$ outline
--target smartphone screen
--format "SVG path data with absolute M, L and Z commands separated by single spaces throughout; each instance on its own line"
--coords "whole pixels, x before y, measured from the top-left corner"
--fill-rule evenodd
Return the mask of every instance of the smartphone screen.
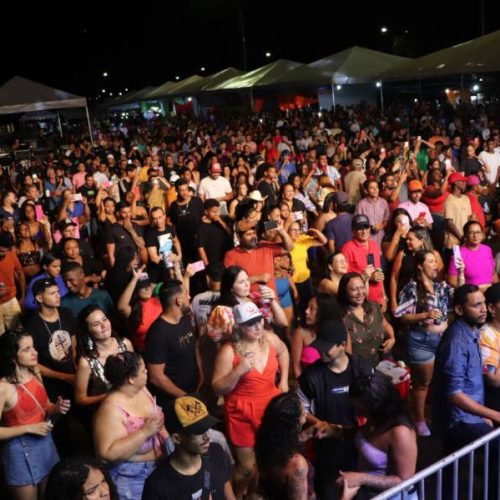
M 204 270 L 205 268 L 204 262 L 201 260 L 196 262 L 195 261 L 192 265 L 192 268 L 193 266 L 195 272 L 198 272 Z
M 367 264 L 370 265 L 375 266 L 375 262 L 374 255 L 373 253 L 369 253 L 367 256 Z
M 36 219 L 39 221 L 43 219 L 45 216 L 44 212 L 43 211 L 43 207 L 40 205 L 36 205 L 35 208 Z

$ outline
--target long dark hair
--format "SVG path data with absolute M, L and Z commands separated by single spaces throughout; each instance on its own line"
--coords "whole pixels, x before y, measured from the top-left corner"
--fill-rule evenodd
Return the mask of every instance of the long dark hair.
M 350 384 L 349 393 L 350 398 L 357 400 L 363 412 L 370 422 L 374 424 L 379 432 L 384 432 L 398 425 L 404 425 L 413 430 L 413 424 L 404 409 L 403 402 L 398 392 L 388 377 L 380 372 L 374 371 L 374 375 L 357 378 Z
M 96 344 L 93 340 L 87 325 L 87 319 L 89 315 L 98 310 L 107 316 L 103 309 L 97 305 L 93 304 L 90 304 L 83 309 L 78 315 L 78 322 L 79 328 L 77 331 L 77 362 L 80 357 L 91 358 L 98 358 L 99 354 L 97 349 Z M 112 336 L 116 338 L 117 336 L 114 330 L 112 330 Z
M 403 208 L 396 208 L 392 213 L 390 220 L 388 234 L 392 237 L 397 228 L 396 220 L 399 215 L 406 215 L 411 222 L 412 218 L 407 210 Z
M 83 486 L 89 475 L 91 469 L 97 469 L 101 471 L 109 487 L 111 500 L 118 500 L 118 497 L 115 486 L 103 464 L 95 458 L 87 457 L 74 457 L 64 459 L 54 466 L 49 476 L 47 485 L 43 500 L 82 500 L 84 497 Z
M 427 294 L 428 292 L 426 288 L 423 280 L 422 271 L 418 266 L 423 264 L 428 254 L 434 255 L 434 252 L 430 250 L 421 250 L 415 253 L 414 260 L 415 264 L 414 275 L 414 279 L 416 283 L 416 296 L 417 300 L 416 311 L 417 313 L 426 312 L 428 307 Z
M 316 298 L 318 305 L 317 324 L 320 325 L 325 322 L 332 319 L 340 319 L 340 314 L 338 304 L 335 298 L 331 294 L 325 293 L 316 293 Z
M 27 337 L 32 337 L 31 334 L 22 328 L 16 328 L 5 332 L 0 338 L 0 378 L 5 378 L 10 383 L 16 384 L 18 382 L 16 374 L 16 357 L 19 350 L 19 345 L 22 338 Z
M 342 308 L 346 308 L 350 305 L 348 296 L 347 291 L 347 287 L 350 281 L 355 278 L 360 278 L 364 282 L 363 278 L 359 273 L 355 272 L 348 272 L 340 279 L 337 296 L 338 303 Z
M 245 271 L 242 267 L 234 265 L 229 267 L 225 269 L 221 280 L 220 297 L 217 305 L 222 305 L 230 307 L 233 307 L 239 303 L 236 298 L 232 290 L 232 288 L 237 277 L 240 272 Z
M 300 422 L 300 418 L 302 411 L 300 399 L 297 394 L 289 392 L 281 394 L 273 398 L 268 405 L 264 413 L 260 427 L 257 432 L 256 436 L 255 451 L 256 459 L 259 470 L 263 471 L 271 467 L 279 466 L 285 466 L 290 458 L 300 450 L 299 433 L 301 429 Z

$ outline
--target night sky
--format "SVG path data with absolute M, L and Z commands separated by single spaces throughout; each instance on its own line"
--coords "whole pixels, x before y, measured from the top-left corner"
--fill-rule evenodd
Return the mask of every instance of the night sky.
M 253 69 L 281 57 L 307 63 L 355 45 L 415 57 L 479 36 L 481 32 L 481 0 L 465 2 L 435 1 L 385 1 L 367 2 L 323 0 L 294 2 L 266 0 L 167 0 L 163 2 L 132 1 L 130 8 L 124 3 L 102 1 L 66 2 L 61 5 L 46 1 L 29 7 L 23 2 L 13 2 L 19 6 L 2 6 L 0 84 L 17 75 L 94 99 L 104 89 L 115 94 L 126 89 L 138 89 L 148 85 L 158 85 L 178 75 L 181 79 L 195 74 L 208 75 L 230 66 L 243 69 L 242 37 L 239 10 L 243 19 L 246 41 L 247 70 Z M 500 29 L 500 1 L 483 0 L 485 33 Z M 388 28 L 387 34 L 380 33 L 383 26 Z M 265 55 L 268 50 L 272 54 L 269 59 Z

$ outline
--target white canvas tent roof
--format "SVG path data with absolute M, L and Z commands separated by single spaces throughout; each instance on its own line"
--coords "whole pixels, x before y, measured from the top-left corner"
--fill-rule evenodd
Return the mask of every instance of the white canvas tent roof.
M 157 87 L 152 88 L 149 93 L 145 94 L 145 98 L 152 100 L 162 98 L 167 96 L 170 90 L 176 86 L 176 82 L 171 81 L 167 81 Z
M 398 56 L 356 46 L 347 49 L 310 63 L 309 66 L 320 71 L 334 83 L 343 85 L 369 83 L 378 79 L 382 73 L 390 69 L 413 60 L 408 58 Z
M 298 68 L 302 63 L 281 59 L 256 69 L 243 74 L 218 83 L 211 83 L 203 87 L 203 90 L 211 91 L 220 90 L 232 90 L 271 85 L 281 77 L 283 73 Z
M 409 80 L 425 78 L 429 78 L 466 73 L 480 73 L 500 71 L 500 30 L 488 34 L 426 55 L 384 72 L 382 77 L 385 81 L 392 80 Z
M 86 98 L 78 96 L 34 82 L 18 76 L 14 76 L 0 88 L 0 114 L 11 114 L 53 109 L 57 109 L 77 107 L 86 107 Z

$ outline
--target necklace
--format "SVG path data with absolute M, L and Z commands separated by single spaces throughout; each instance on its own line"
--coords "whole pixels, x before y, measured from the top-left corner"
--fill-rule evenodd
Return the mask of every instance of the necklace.
M 178 204 L 179 209 L 180 213 L 181 216 L 185 216 L 188 213 L 190 201 L 188 201 L 185 207 L 186 208 L 182 208 L 182 206 Z

